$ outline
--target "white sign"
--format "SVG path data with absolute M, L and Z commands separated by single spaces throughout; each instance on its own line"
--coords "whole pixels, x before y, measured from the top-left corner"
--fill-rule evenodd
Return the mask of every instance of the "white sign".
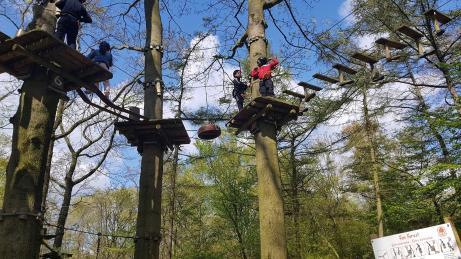
M 444 224 L 435 226 L 408 232 L 398 234 L 371 240 L 374 253 L 376 259 L 402 259 L 406 258 L 425 259 L 461 259 L 461 254 L 457 244 L 450 224 Z

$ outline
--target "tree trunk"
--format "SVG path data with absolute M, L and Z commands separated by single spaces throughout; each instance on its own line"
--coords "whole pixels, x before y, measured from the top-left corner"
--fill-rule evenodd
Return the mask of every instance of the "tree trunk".
M 168 225 L 169 230 L 168 249 L 167 247 L 168 253 L 168 259 L 172 259 L 173 258 L 174 244 L 174 239 L 175 235 L 174 230 L 174 224 L 176 213 L 175 201 L 176 199 L 176 180 L 178 163 L 179 155 L 179 147 L 175 147 L 174 153 L 173 156 L 173 163 L 171 176 L 170 181 L 170 205 L 169 203 L 170 208 L 170 212 L 169 227 Z
M 157 146 L 150 144 L 145 144 L 143 149 L 144 151 L 142 158 L 142 165 L 140 180 L 139 201 L 136 234 L 138 238 L 136 242 L 135 253 L 135 258 L 159 258 L 159 252 L 161 228 L 161 199 L 163 167 L 163 149 Z
M 138 239 L 135 246 L 135 258 L 143 259 L 148 258 L 159 258 L 159 252 L 161 228 L 161 201 L 163 169 L 163 159 L 164 147 L 157 143 L 144 143 L 142 156 L 139 197 L 139 205 L 136 231 Z M 146 24 L 146 47 L 150 49 L 145 52 L 145 87 L 144 106 L 145 116 L 152 119 L 161 119 L 163 111 L 163 94 L 162 69 L 162 26 L 160 14 L 159 0 L 145 0 L 144 4 Z
M 56 234 L 53 245 L 57 250 L 60 250 L 62 245 L 63 238 L 65 230 L 64 229 L 68 214 L 70 209 L 70 205 L 72 196 L 72 192 L 74 184 L 73 185 L 72 181 L 66 180 L 65 189 L 65 190 L 61 207 L 57 223 Z
M 58 104 L 56 119 L 53 126 L 52 136 L 50 142 L 49 148 L 48 151 L 47 160 L 44 178 L 43 196 L 42 205 L 42 210 L 44 214 L 46 211 L 46 200 L 48 192 L 51 169 L 52 159 L 55 140 L 54 138 L 56 130 L 60 123 L 61 123 L 65 105 L 65 101 L 61 100 L 60 100 Z
M 265 259 L 270 258 L 282 259 L 287 258 L 287 250 L 282 193 L 279 164 L 278 163 L 278 158 L 276 136 L 276 128 L 273 123 L 261 120 L 256 123 L 260 131 L 255 134 L 256 154 L 256 167 L 258 178 L 259 200 L 260 233 L 261 249 L 261 258 Z M 258 0 L 249 0 L 248 7 L 249 12 L 248 27 L 247 31 L 250 48 L 249 60 L 251 68 L 257 67 L 257 58 L 267 56 L 267 43 L 265 35 L 264 5 L 266 1 Z M 260 96 L 259 89 L 259 80 L 252 80 L 251 85 L 251 91 L 253 99 Z
M 292 217 L 294 229 L 295 241 L 295 248 L 293 252 L 293 256 L 298 259 L 302 258 L 301 253 L 302 249 L 301 242 L 300 227 L 299 222 L 300 206 L 298 194 L 298 173 L 296 165 L 296 160 L 295 153 L 296 149 L 295 144 L 295 139 L 293 138 L 290 144 L 290 161 L 292 174 L 291 177 L 291 190 L 290 194 L 292 202 Z
M 381 197 L 380 189 L 379 184 L 379 173 L 374 143 L 374 134 L 369 116 L 368 104 L 367 95 L 367 89 L 368 88 L 364 87 L 363 92 L 363 107 L 366 137 L 367 137 L 369 149 L 371 168 L 372 173 L 373 183 L 375 194 L 376 208 L 377 216 L 378 236 L 382 238 L 384 234 L 383 221 L 383 213 Z
M 3 210 L 4 219 L 0 221 L 0 254 L 5 258 L 38 258 L 41 239 L 40 233 L 42 226 L 42 213 L 41 209 L 43 193 L 43 184 L 49 145 L 59 97 L 55 94 L 47 90 L 48 79 L 44 70 L 37 68 L 32 73 L 31 77 L 23 83 L 19 106 L 14 119 L 12 146 L 12 151 L 8 165 Z
M 287 258 L 287 250 L 284 217 L 284 212 L 281 183 L 277 152 L 276 133 L 276 128 L 274 124 L 263 121 L 258 121 L 260 131 L 256 135 L 256 167 L 258 178 L 259 200 L 260 233 L 261 245 L 261 258 L 268 259 L 280 259 Z

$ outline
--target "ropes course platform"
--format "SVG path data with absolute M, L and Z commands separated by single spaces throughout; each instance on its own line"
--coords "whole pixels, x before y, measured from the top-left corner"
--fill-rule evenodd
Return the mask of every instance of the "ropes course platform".
M 181 119 L 156 119 L 158 120 L 140 121 L 133 121 L 115 122 L 115 129 L 119 131 L 120 134 L 124 135 L 132 146 L 137 146 L 141 154 L 142 152 L 142 147 L 144 143 L 157 143 L 162 144 L 173 150 L 175 144 L 176 145 L 189 144 L 191 141 Z
M 64 80 L 62 89 L 61 90 L 65 92 L 81 88 L 93 83 L 103 81 L 112 78 L 112 73 L 102 68 L 75 50 L 71 48 L 55 37 L 41 30 L 34 30 L 14 38 L 10 38 L 6 35 L 0 32 L 0 73 L 6 72 L 20 79 L 29 77 L 28 76 L 37 65 L 45 67 L 58 75 Z
M 299 113 L 300 107 L 273 97 L 258 97 L 254 99 L 247 105 L 234 117 L 226 124 L 229 127 L 237 128 L 236 136 L 241 132 L 248 130 L 252 131 L 252 125 L 258 120 L 263 119 L 275 122 L 275 123 L 280 130 L 281 126 L 292 120 L 296 120 Z

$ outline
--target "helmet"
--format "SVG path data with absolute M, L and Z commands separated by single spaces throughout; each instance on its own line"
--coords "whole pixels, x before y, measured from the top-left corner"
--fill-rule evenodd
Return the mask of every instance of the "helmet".
M 107 41 L 102 41 L 101 43 L 100 41 L 99 48 L 100 50 L 104 52 L 105 52 L 109 51 L 111 47 L 110 47 L 109 43 L 105 42 Z
M 257 65 L 260 66 L 267 64 L 268 61 L 266 57 L 259 57 L 257 61 Z

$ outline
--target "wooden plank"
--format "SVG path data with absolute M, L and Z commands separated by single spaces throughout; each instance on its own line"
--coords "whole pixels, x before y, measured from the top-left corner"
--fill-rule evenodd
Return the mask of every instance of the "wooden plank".
M 378 61 L 379 60 L 369 55 L 357 52 L 353 54 L 352 57 L 353 58 L 360 60 L 366 63 L 373 64 L 377 63 Z
M 397 31 L 415 40 L 418 40 L 423 37 L 423 34 L 412 28 L 408 26 L 405 25 L 398 28 Z
M 445 24 L 451 21 L 451 18 L 444 14 L 434 9 L 430 9 L 424 13 L 425 16 L 431 18 L 431 19 L 435 19 L 441 23 L 441 24 Z
M 354 80 L 346 80 L 348 81 L 344 81 L 339 84 L 339 86 L 344 86 L 354 83 Z
M 241 126 L 238 129 L 235 134 L 236 135 L 245 130 L 252 124 L 257 120 L 262 117 L 266 116 L 266 113 L 270 111 L 272 107 L 272 105 L 271 104 L 267 104 L 266 106 L 262 108 L 259 112 L 255 114 Z
M 404 49 L 407 45 L 404 44 L 400 42 L 391 40 L 389 39 L 384 38 L 380 38 L 374 42 L 376 42 L 378 44 L 391 47 L 397 49 Z
M 0 43 L 5 41 L 9 39 L 10 39 L 10 37 L 4 33 L 0 31 Z
M 302 94 L 289 90 L 285 90 L 282 92 L 288 95 L 290 95 L 297 98 L 303 98 L 301 99 L 305 98 L 304 94 Z
M 338 64 L 334 64 L 333 67 L 334 68 L 340 71 L 342 71 L 349 74 L 356 74 L 357 72 L 357 71 L 347 66 L 337 63 Z
M 304 87 L 302 88 L 307 88 L 315 91 L 319 91 L 323 89 L 322 88 L 306 82 L 301 81 L 301 82 L 298 83 L 298 85 Z
M 339 80 L 335 78 L 330 77 L 319 73 L 317 73 L 313 75 L 314 78 L 334 84 L 339 82 Z

